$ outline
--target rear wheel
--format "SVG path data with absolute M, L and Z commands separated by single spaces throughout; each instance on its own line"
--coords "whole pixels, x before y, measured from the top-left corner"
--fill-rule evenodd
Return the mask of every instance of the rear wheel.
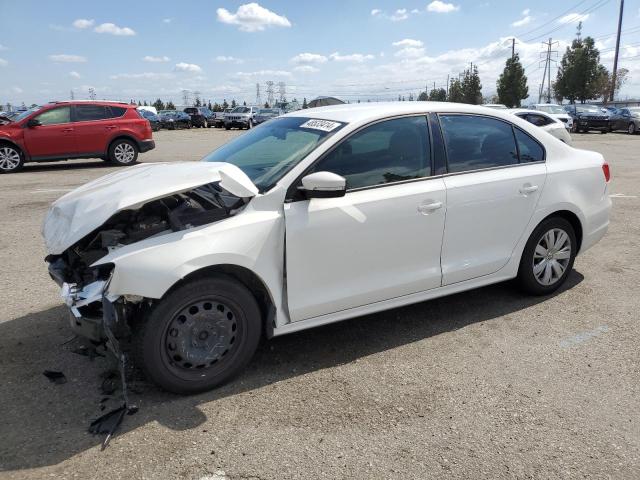
M 520 263 L 518 274 L 518 281 L 523 290 L 534 295 L 546 295 L 552 293 L 562 285 L 572 270 L 577 248 L 575 232 L 571 223 L 560 217 L 552 217 L 543 221 L 532 233 L 524 249 Z
M 173 291 L 154 308 L 145 324 L 135 334 L 135 355 L 143 370 L 150 379 L 166 390 L 181 394 L 188 394 L 209 390 L 233 377 L 250 361 L 257 347 L 261 334 L 261 315 L 255 298 L 244 286 L 231 277 L 222 276 L 189 282 Z
M 136 144 L 130 140 L 126 139 L 119 139 L 112 143 L 109 149 L 109 161 L 120 166 L 125 166 L 135 164 L 138 156 L 138 148 Z
M 635 122 L 634 124 L 633 122 L 629 124 L 627 132 L 632 135 L 636 133 L 636 129 Z
M 0 145 L 0 173 L 14 173 L 22 169 L 24 165 L 24 158 L 21 152 L 15 147 L 11 145 Z

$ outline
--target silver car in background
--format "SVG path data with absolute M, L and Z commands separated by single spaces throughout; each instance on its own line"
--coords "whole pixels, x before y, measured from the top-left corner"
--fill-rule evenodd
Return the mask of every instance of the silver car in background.
M 571 145 L 572 139 L 564 123 L 560 120 L 539 110 L 519 109 L 510 109 L 509 111 L 515 115 L 533 124 L 546 131 L 566 144 Z
M 232 128 L 249 129 L 256 125 L 254 119 L 260 107 L 250 106 L 237 106 L 228 113 L 224 113 L 224 126 L 227 131 Z
M 267 121 L 273 118 L 279 117 L 279 116 L 284 114 L 283 110 L 279 108 L 263 108 L 259 109 L 254 119 L 254 125 L 258 125 Z
M 559 120 L 564 123 L 567 130 L 571 131 L 573 124 L 573 119 L 561 105 L 555 104 L 548 103 L 544 104 L 534 104 L 528 107 L 535 110 L 539 110 Z

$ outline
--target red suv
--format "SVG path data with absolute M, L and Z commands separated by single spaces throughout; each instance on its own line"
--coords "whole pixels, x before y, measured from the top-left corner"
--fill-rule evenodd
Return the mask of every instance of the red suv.
M 100 158 L 118 165 L 130 165 L 135 163 L 139 152 L 145 152 L 155 148 L 150 122 L 139 115 L 135 105 L 116 102 L 82 101 L 69 101 L 67 102 L 55 102 L 23 112 L 0 126 L 0 173 L 9 173 L 19 171 L 26 162 L 50 161 L 83 158 Z

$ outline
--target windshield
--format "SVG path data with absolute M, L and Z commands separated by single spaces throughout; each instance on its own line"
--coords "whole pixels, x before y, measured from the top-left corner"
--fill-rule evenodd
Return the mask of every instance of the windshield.
M 630 108 L 628 109 L 631 114 L 631 115 L 636 116 L 640 116 L 640 107 L 636 107 L 634 108 Z
M 37 106 L 20 113 L 10 119 L 15 122 L 16 122 L 20 121 L 25 118 L 41 109 L 43 107 Z
M 231 113 L 246 113 L 250 112 L 250 109 L 247 107 L 241 106 L 243 107 L 237 107 L 232 110 Z
M 594 106 L 576 106 L 576 111 L 580 113 L 604 113 L 598 107 Z
M 294 166 L 325 140 L 344 127 L 342 123 L 298 117 L 280 117 L 271 120 L 263 125 L 251 130 L 219 148 L 205 157 L 202 161 L 215 162 L 226 162 L 237 166 L 247 175 L 261 192 L 267 191 Z
M 262 114 L 277 114 L 280 112 L 276 109 L 262 109 L 257 113 Z
M 538 105 L 537 108 L 538 110 L 551 114 L 566 114 L 566 113 L 565 109 L 560 106 L 556 105 Z

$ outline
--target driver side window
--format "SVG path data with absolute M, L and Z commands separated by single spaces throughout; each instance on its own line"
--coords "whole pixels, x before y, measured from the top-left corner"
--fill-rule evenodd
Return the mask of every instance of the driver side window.
M 325 157 L 316 164 L 310 173 L 321 171 L 328 171 L 343 176 L 346 180 L 347 189 L 361 188 L 407 180 L 428 177 L 431 171 L 431 161 L 430 146 L 427 122 L 425 117 L 405 117 L 377 123 L 360 131 L 341 143 Z
M 35 120 L 37 120 L 43 125 L 49 125 L 69 123 L 70 121 L 70 106 L 63 106 L 65 107 L 60 107 L 49 110 L 35 117 Z

